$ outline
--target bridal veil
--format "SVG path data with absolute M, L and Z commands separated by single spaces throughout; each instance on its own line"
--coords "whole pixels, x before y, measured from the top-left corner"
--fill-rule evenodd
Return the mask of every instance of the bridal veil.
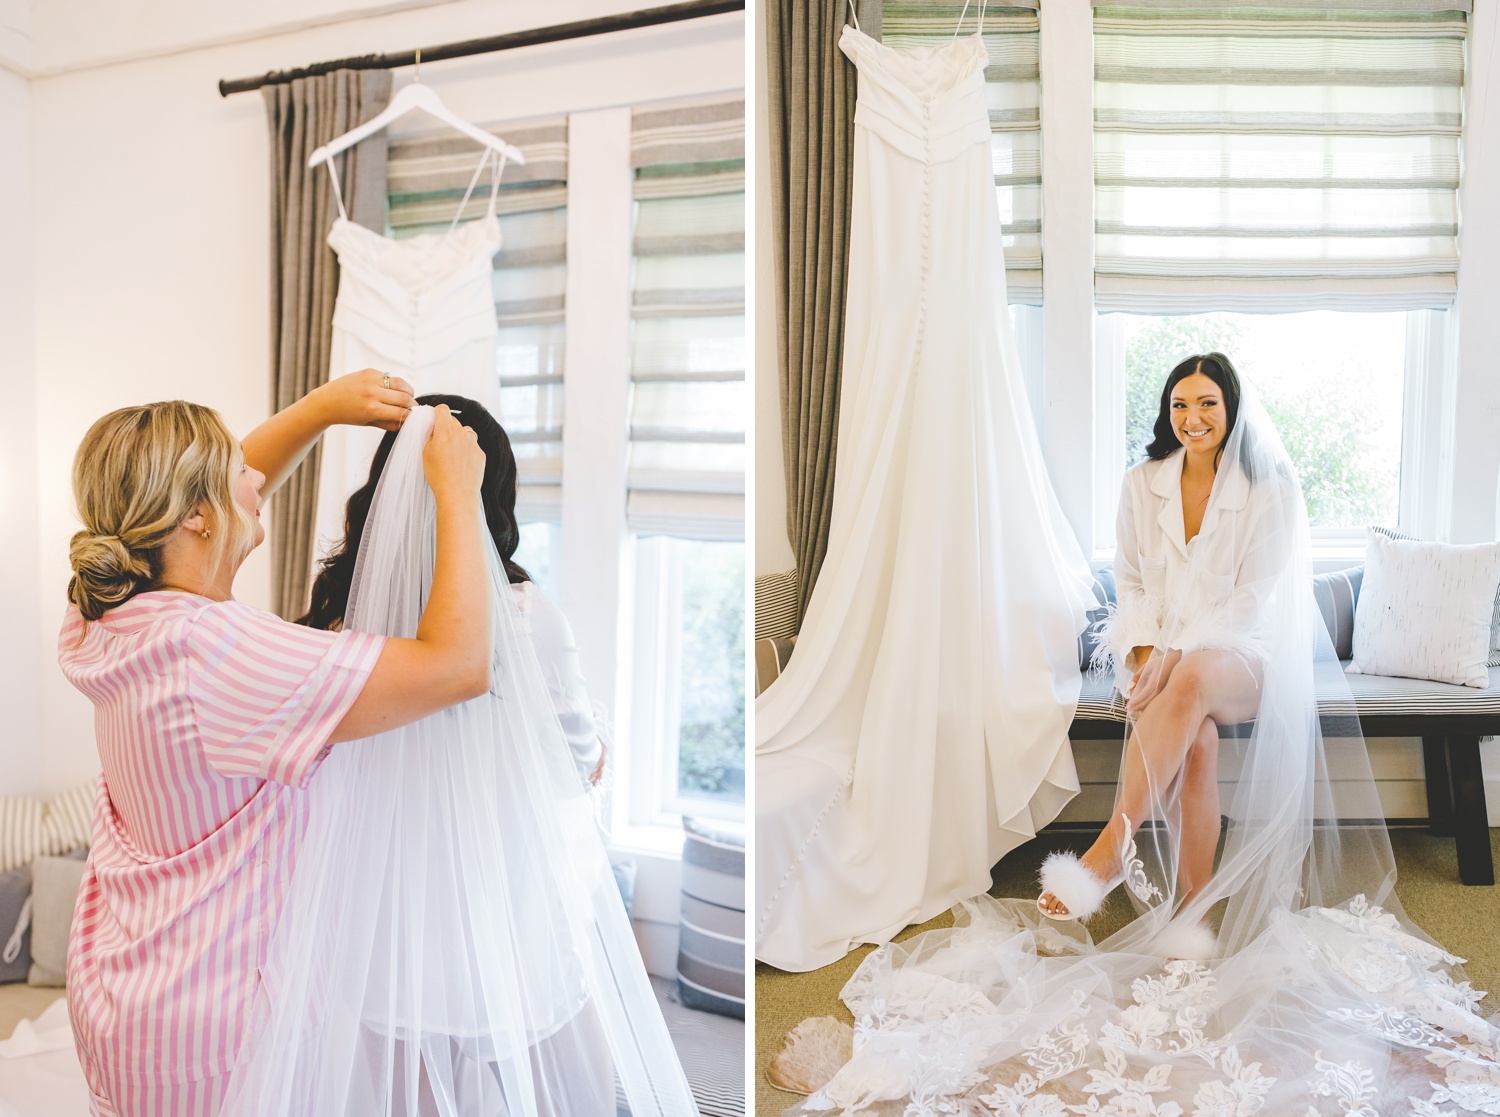
M 958 906 L 955 926 L 882 947 L 864 960 L 841 994 L 856 1018 L 853 1058 L 797 1111 L 882 1115 L 989 1114 L 1024 1117 L 1268 1114 L 1438 1117 L 1500 1112 L 1500 1031 L 1485 1016 L 1456 959 L 1411 923 L 1396 900 L 1394 859 L 1352 698 L 1312 594 L 1308 522 L 1296 474 L 1273 426 L 1248 393 L 1222 455 L 1200 534 L 1184 555 L 1186 588 L 1166 596 L 1148 570 L 1122 598 L 1103 635 L 1117 656 L 1132 646 L 1226 651 L 1261 683 L 1258 714 L 1244 725 L 1220 727 L 1219 772 L 1225 826 L 1212 879 L 1185 905 L 1178 891 L 1180 777 L 1152 789 L 1153 804 L 1125 849 L 1127 893 L 1138 918 L 1097 944 L 1078 923 L 1048 921 L 1030 896 L 1008 901 L 982 896 Z M 1178 930 L 1202 920 L 1217 930 L 1217 947 L 1207 959 L 1173 957 Z
M 595 821 L 497 555 L 489 549 L 490 607 L 494 612 L 493 686 L 489 694 L 376 737 L 333 747 L 311 782 L 308 827 L 279 920 L 271 931 L 262 986 L 223 1112 L 238 1117 L 304 1114 L 356 1117 L 614 1117 L 618 1105 L 636 1117 L 688 1117 L 697 1111 L 642 963 Z M 413 637 L 433 574 L 436 508 L 421 463 L 434 412 L 421 406 L 404 423 L 381 476 L 359 554 L 345 623 L 352 629 Z

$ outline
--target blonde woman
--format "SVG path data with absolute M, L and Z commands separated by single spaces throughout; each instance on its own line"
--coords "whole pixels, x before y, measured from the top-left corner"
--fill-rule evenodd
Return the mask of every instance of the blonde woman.
M 68 961 L 68 998 L 74 1033 L 96 1114 L 126 1117 L 194 1117 L 218 1113 L 260 977 L 258 970 L 306 821 L 304 786 L 331 746 L 408 724 L 489 690 L 491 613 L 465 606 L 488 590 L 480 492 L 485 460 L 472 434 L 440 406 L 423 453 L 423 469 L 437 502 L 436 557 L 431 592 L 414 639 L 307 629 L 233 600 L 234 577 L 246 555 L 265 538 L 259 508 L 329 425 L 344 423 L 399 428 L 414 402 L 409 385 L 368 369 L 334 381 L 275 416 L 239 445 L 215 411 L 181 400 L 120 409 L 96 421 L 77 450 L 72 483 L 84 528 L 72 538 L 70 600 L 58 647 L 62 671 L 94 704 L 101 767 L 91 853 L 75 915 Z

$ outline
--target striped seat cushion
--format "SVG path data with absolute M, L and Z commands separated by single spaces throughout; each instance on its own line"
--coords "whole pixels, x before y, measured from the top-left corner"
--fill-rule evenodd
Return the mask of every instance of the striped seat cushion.
M 682 897 L 678 975 L 682 1002 L 689 1007 L 745 1018 L 745 836 L 684 818 L 685 837 L 682 864 Z
M 1341 677 L 1347 685 L 1357 712 L 1361 717 L 1430 716 L 1460 715 L 1500 717 L 1500 667 L 1490 667 L 1488 688 L 1480 689 L 1401 677 L 1345 674 Z M 1077 719 L 1123 722 L 1125 718 L 1124 702 L 1115 691 L 1111 678 L 1085 674 L 1076 715 Z M 1330 676 L 1321 690 L 1320 705 L 1325 716 L 1342 712 L 1335 705 L 1333 695 L 1339 693 L 1342 685 Z

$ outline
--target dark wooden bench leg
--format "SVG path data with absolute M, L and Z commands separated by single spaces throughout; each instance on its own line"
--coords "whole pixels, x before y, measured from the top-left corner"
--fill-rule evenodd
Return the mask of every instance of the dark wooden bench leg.
M 1465 885 L 1494 885 L 1495 879 L 1491 852 L 1485 796 L 1477 736 L 1450 736 L 1447 740 L 1447 759 L 1451 777 L 1454 817 L 1453 822 L 1460 878 Z
M 1440 736 L 1424 736 L 1422 740 L 1427 804 L 1430 834 L 1439 837 L 1450 837 L 1454 836 L 1453 823 L 1453 801 L 1450 786 L 1447 752 L 1447 738 Z

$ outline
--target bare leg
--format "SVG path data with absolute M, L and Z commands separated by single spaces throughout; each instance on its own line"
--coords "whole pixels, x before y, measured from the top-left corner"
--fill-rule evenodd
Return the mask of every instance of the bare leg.
M 1262 664 L 1222 650 L 1201 650 L 1185 654 L 1171 674 L 1165 686 L 1140 715 L 1128 743 L 1115 810 L 1099 838 L 1080 860 L 1099 879 L 1109 881 L 1120 871 L 1120 849 L 1128 836 L 1124 819 L 1129 818 L 1132 828 L 1141 824 L 1182 769 L 1188 753 L 1208 717 L 1220 724 L 1236 724 L 1252 718 L 1259 708 Z M 1066 906 L 1046 892 L 1038 901 L 1046 911 L 1066 915 Z M 1184 837 L 1190 823 L 1184 816 Z
M 1198 734 L 1188 752 L 1183 769 L 1181 790 L 1176 802 L 1180 819 L 1177 882 L 1181 902 L 1186 903 L 1207 883 L 1212 874 L 1220 827 L 1220 801 L 1217 776 L 1219 740 L 1217 723 L 1211 718 L 1205 718 Z

